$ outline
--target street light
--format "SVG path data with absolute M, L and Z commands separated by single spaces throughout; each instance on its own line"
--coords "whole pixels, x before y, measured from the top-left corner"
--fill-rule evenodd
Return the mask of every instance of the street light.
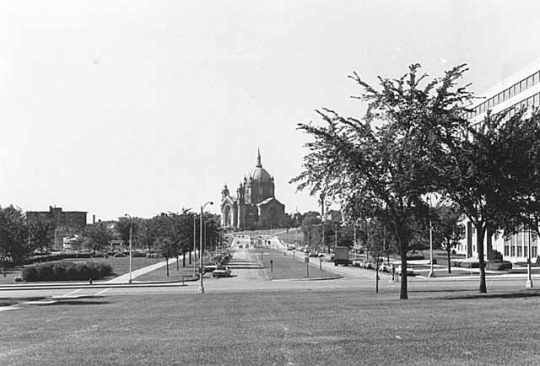
M 129 218 L 130 222 L 129 237 L 129 284 L 133 283 L 132 282 L 132 218 L 129 214 L 125 214 L 125 216 Z
M 434 277 L 435 275 L 433 267 L 433 229 L 432 225 L 431 212 L 428 213 L 429 221 L 429 230 L 430 252 L 430 271 L 428 275 L 428 277 Z M 435 206 L 439 200 L 439 198 L 437 194 L 430 194 L 428 195 L 427 196 L 427 202 L 430 210 L 431 210 L 432 204 L 432 200 L 434 200 Z
M 531 229 L 529 228 L 528 232 L 529 236 L 528 241 L 528 249 L 527 268 L 527 275 L 526 288 L 533 288 L 532 276 L 531 265 Z
M 203 272 L 203 258 L 202 254 L 203 248 L 203 211 L 204 209 L 208 204 L 213 205 L 213 201 L 210 201 L 201 206 L 200 219 L 200 254 L 199 252 L 200 260 L 200 286 L 198 290 L 199 295 L 200 294 L 204 294 L 203 277 L 204 273 Z

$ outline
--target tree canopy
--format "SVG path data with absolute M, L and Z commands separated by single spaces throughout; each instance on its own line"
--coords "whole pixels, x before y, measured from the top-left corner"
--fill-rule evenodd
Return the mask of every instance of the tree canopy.
M 303 171 L 291 181 L 297 184 L 299 190 L 309 189 L 312 194 L 323 195 L 340 202 L 350 218 L 365 216 L 384 219 L 400 249 L 402 267 L 407 267 L 407 253 L 419 219 L 426 214 L 426 205 L 421 196 L 439 189 L 431 177 L 437 176 L 438 168 L 433 159 L 444 154 L 440 136 L 455 135 L 455 131 L 463 126 L 463 105 L 471 96 L 465 87 L 458 87 L 457 83 L 467 69 L 463 64 L 446 72 L 444 76 L 426 83 L 427 74 L 419 75 L 420 65 L 410 65 L 408 72 L 399 79 L 389 79 L 379 78 L 379 89 L 374 88 L 360 78 L 356 73 L 351 77 L 361 88 L 362 92 L 358 99 L 368 103 L 367 113 L 361 118 L 343 117 L 329 108 L 317 111 L 325 124 L 299 124 L 298 129 L 312 136 L 314 140 L 305 146 L 310 150 L 303 160 Z M 407 299 L 407 276 L 403 270 L 400 298 Z

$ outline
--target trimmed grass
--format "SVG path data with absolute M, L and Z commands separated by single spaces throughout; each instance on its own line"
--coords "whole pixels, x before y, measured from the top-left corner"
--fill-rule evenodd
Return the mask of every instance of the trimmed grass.
M 182 261 L 180 260 L 177 267 L 176 259 L 172 259 L 174 260 L 169 260 L 169 276 L 167 276 L 167 269 L 165 265 L 163 267 L 135 278 L 135 281 L 150 282 L 178 281 L 182 281 L 184 277 L 186 281 L 193 277 L 193 264 L 189 265 L 189 261 L 186 261 L 186 267 L 182 267 Z M 196 270 L 198 274 L 198 267 Z M 160 260 L 164 262 L 164 259 Z
M 265 268 L 265 269 L 270 279 L 300 279 L 337 277 L 335 273 L 319 269 L 319 258 L 309 257 L 310 263 L 316 264 L 316 267 L 310 264 L 308 268 L 306 264 L 298 260 L 298 256 L 304 258 L 304 253 L 297 252 L 295 255 L 296 259 L 293 258 L 293 252 L 291 251 L 284 252 L 285 255 L 281 252 L 270 249 L 264 248 L 263 249 L 262 261 L 261 258 L 261 251 L 259 250 L 250 251 L 257 256 Z
M 104 262 L 110 264 L 113 269 L 114 276 L 108 278 L 115 277 L 129 272 L 129 257 L 110 257 L 108 258 L 94 258 L 72 259 L 66 259 L 61 261 L 88 262 L 86 261 L 99 262 Z M 156 263 L 164 261 L 164 258 L 152 258 L 134 257 L 132 260 L 132 270 L 136 270 Z M 16 268 L 7 272 L 6 276 L 0 275 L 0 284 L 13 284 L 15 283 L 14 279 L 21 274 L 22 268 Z
M 70 365 L 357 365 L 536 365 L 540 356 L 540 329 L 536 326 L 540 320 L 540 291 L 525 291 L 504 295 L 493 294 L 484 295 L 433 295 L 406 301 L 395 300 L 395 293 L 382 293 L 377 296 L 358 291 L 296 291 L 191 295 L 180 292 L 173 294 L 134 295 L 109 297 L 104 300 L 84 301 L 0 312 L 3 328 L 0 338 L 0 364 L 13 366 Z

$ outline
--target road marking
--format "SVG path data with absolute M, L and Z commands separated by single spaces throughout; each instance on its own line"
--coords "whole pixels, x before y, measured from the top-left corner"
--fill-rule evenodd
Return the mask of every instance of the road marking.
M 96 295 L 100 295 L 107 291 L 111 289 L 112 288 L 107 288 L 97 293 L 96 294 Z
M 82 291 L 82 289 L 79 289 L 75 290 L 66 294 L 62 295 L 63 296 L 69 296 L 74 294 L 80 291 Z
M 2 311 L 11 310 L 15 310 L 20 308 L 16 306 L 7 306 L 5 307 L 0 307 L 0 312 Z

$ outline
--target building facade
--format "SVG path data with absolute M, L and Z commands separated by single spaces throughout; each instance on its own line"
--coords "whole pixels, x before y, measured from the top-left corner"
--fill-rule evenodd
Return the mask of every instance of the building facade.
M 261 156 L 259 150 L 255 168 L 248 173 L 238 187 L 236 193 L 236 198 L 231 195 L 226 184 L 221 193 L 221 208 L 222 226 L 237 229 L 262 229 L 279 227 L 283 221 L 285 214 L 285 206 L 275 198 L 275 189 L 274 178 L 263 167 L 261 161 Z
M 468 113 L 467 118 L 474 124 L 484 119 L 489 111 L 493 113 L 506 113 L 505 118 L 509 118 L 522 108 L 540 107 L 540 59 L 490 88 L 480 95 L 479 101 L 471 106 L 472 111 Z M 484 251 L 489 259 L 493 250 L 500 252 L 506 260 L 513 262 L 527 262 L 529 245 L 531 245 L 531 258 L 533 262 L 537 262 L 538 252 L 538 241 L 528 232 L 521 232 L 507 237 L 502 233 L 486 235 L 484 242 Z M 471 257 L 477 256 L 476 232 L 474 226 L 465 219 L 466 236 L 456 248 L 456 252 Z
M 79 233 L 87 225 L 87 212 L 83 211 L 63 211 L 61 207 L 54 207 L 50 206 L 49 211 L 27 211 L 26 216 L 27 222 L 31 223 L 36 222 L 48 222 L 54 225 L 55 235 L 53 246 L 54 249 L 59 249 L 63 247 L 63 239 Z

